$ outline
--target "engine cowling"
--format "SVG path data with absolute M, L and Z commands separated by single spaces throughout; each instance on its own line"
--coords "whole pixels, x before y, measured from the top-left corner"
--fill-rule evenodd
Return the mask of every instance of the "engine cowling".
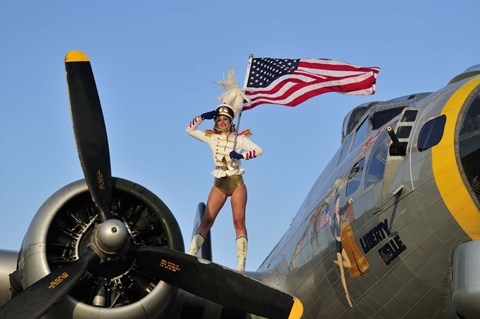
M 79 283 L 72 289 L 68 295 L 48 312 L 45 318 L 70 318 L 74 319 L 107 318 L 125 319 L 138 318 L 161 318 L 161 314 L 167 311 L 177 292 L 177 288 L 169 285 L 157 278 L 146 275 L 132 257 L 125 256 L 119 259 L 107 260 L 98 267 L 89 270 Z M 86 251 L 95 227 L 96 211 L 85 181 L 82 179 L 64 187 L 51 196 L 39 209 L 32 222 L 23 241 L 18 263 L 18 271 L 22 286 L 28 287 L 62 265 L 75 261 Z M 167 246 L 171 249 L 185 251 L 180 229 L 176 220 L 171 212 L 161 199 L 145 188 L 126 179 L 112 178 L 113 198 L 111 209 L 115 218 L 124 223 L 129 234 L 129 239 L 132 245 Z

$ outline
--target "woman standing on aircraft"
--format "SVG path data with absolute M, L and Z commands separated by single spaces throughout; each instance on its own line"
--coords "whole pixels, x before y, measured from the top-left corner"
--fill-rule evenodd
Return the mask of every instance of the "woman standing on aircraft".
M 214 110 L 195 117 L 186 129 L 188 134 L 209 145 L 213 156 L 215 168 L 212 173 L 214 177 L 214 184 L 210 192 L 202 221 L 193 238 L 188 253 L 195 256 L 205 240 L 207 234 L 228 197 L 231 197 L 233 220 L 236 233 L 237 257 L 237 271 L 245 271 L 247 247 L 247 232 L 245 224 L 245 216 L 247 197 L 247 189 L 242 176 L 245 170 L 240 167 L 240 159 L 248 160 L 260 156 L 263 152 L 262 148 L 255 144 L 247 136 L 250 132 L 247 130 L 238 134 L 234 146 L 235 136 L 235 127 L 232 123 L 235 114 L 233 108 L 226 104 L 221 104 Z M 213 130 L 202 131 L 197 129 L 203 120 L 214 119 L 214 126 Z

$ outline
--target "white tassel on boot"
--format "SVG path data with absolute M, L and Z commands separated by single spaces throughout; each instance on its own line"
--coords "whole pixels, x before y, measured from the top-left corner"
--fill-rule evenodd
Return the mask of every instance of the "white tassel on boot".
M 202 234 L 198 233 L 195 233 L 192 239 L 192 240 L 188 253 L 189 255 L 196 256 L 198 252 L 203 244 L 205 240 L 205 239 Z
M 246 262 L 247 248 L 248 240 L 246 236 L 240 236 L 236 238 L 237 252 L 237 263 L 236 270 L 240 272 L 245 272 Z

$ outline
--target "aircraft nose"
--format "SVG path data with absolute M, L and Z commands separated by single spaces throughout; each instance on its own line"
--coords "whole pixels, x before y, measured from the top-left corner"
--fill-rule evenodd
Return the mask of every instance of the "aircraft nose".
M 460 127 L 458 137 L 458 150 L 462 168 L 463 168 L 464 176 L 467 180 L 470 187 L 470 191 L 474 194 L 478 201 L 480 201 L 480 91 L 464 105 L 464 115 L 459 118 L 460 122 Z

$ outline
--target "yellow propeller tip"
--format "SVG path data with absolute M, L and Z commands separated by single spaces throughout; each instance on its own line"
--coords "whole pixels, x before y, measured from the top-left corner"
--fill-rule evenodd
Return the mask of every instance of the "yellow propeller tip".
M 89 60 L 88 56 L 84 53 L 80 51 L 76 50 L 72 50 L 74 51 L 70 51 L 65 57 L 65 62 L 88 62 Z
M 304 309 L 303 306 L 302 301 L 301 303 L 300 299 L 294 298 L 294 303 L 293 305 L 289 316 L 288 319 L 298 319 L 302 317 Z

